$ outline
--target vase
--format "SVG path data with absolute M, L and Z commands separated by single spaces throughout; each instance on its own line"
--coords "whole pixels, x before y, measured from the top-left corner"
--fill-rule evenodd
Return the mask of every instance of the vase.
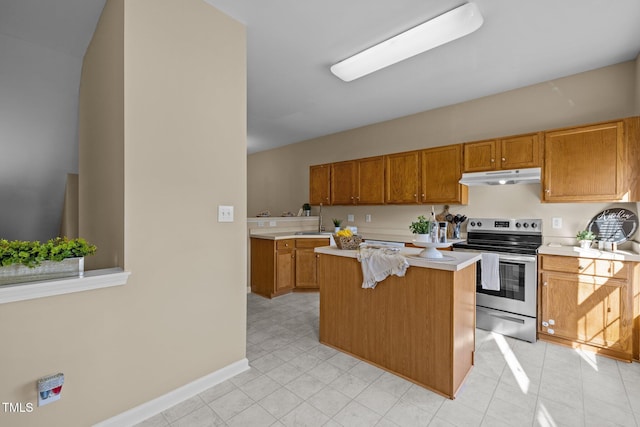
M 339 226 L 335 226 L 334 231 L 336 233 L 340 231 L 341 229 L 341 227 Z
M 38 266 L 31 268 L 20 264 L 16 264 L 0 267 L 0 286 L 28 282 L 55 279 L 67 277 L 79 277 L 83 276 L 84 268 L 84 257 L 77 257 L 75 258 L 68 258 L 61 261 L 44 261 Z
M 415 241 L 420 242 L 431 242 L 431 235 L 429 234 L 416 234 L 415 237 L 416 235 Z
M 588 249 L 591 247 L 592 241 L 593 240 L 580 240 L 579 243 L 581 248 L 584 249 Z

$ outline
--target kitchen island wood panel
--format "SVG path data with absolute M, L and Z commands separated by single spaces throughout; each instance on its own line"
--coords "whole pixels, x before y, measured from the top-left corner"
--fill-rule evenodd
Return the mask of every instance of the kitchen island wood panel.
M 474 364 L 475 336 L 475 263 L 458 271 L 451 271 L 411 266 L 404 277 L 391 276 L 379 283 L 375 289 L 365 289 L 361 287 L 363 279 L 360 262 L 353 258 L 320 254 L 318 275 L 320 287 L 320 341 L 450 398 L 454 397 Z

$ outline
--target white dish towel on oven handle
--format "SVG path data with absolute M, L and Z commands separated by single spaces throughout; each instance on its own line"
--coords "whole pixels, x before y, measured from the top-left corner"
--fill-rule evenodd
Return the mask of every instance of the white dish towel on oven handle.
M 487 290 L 500 291 L 499 261 L 499 257 L 497 254 L 487 253 L 483 253 L 481 256 L 481 285 L 482 289 Z

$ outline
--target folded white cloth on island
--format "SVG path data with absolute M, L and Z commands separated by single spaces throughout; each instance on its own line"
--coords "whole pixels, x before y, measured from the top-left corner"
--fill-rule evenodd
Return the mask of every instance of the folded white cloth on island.
M 487 290 L 500 291 L 499 262 L 499 257 L 497 254 L 487 253 L 482 253 L 481 258 L 481 285 L 482 289 Z
M 358 252 L 357 258 L 361 263 L 363 274 L 363 288 L 375 288 L 378 282 L 382 281 L 390 275 L 395 275 L 400 277 L 404 276 L 409 265 L 407 259 L 401 254 L 384 249 L 378 249 L 361 247 Z

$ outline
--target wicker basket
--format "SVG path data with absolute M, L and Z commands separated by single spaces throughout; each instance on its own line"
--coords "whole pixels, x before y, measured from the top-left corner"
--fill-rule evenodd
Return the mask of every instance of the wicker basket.
M 354 235 L 349 237 L 343 236 L 339 236 L 335 234 L 333 236 L 337 246 L 340 249 L 352 250 L 357 249 L 362 241 L 362 237 L 358 235 Z

